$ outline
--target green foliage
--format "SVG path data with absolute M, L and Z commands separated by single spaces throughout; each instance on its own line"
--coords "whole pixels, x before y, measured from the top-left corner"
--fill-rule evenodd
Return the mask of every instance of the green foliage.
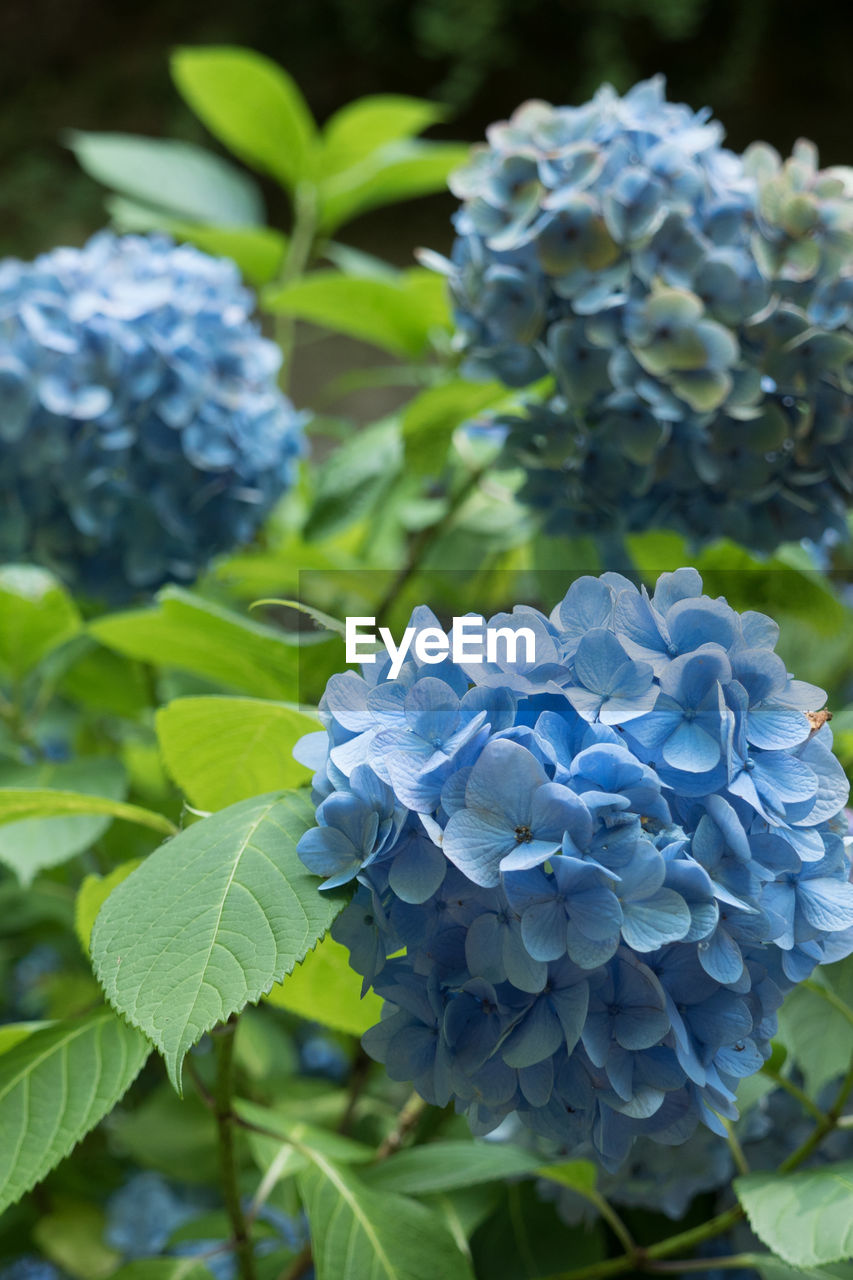
M 309 342 L 326 376 L 310 429 L 314 461 L 254 544 L 221 561 L 192 590 L 174 586 L 115 614 L 72 599 L 53 574 L 31 566 L 0 566 L 0 983 L 10 996 L 0 1009 L 0 1209 L 20 1200 L 0 1222 L 0 1273 L 10 1252 L 38 1252 L 75 1280 L 210 1280 L 220 1263 L 249 1278 L 238 1220 L 254 1245 L 256 1280 L 303 1274 L 312 1263 L 319 1280 L 538 1280 L 632 1274 L 631 1234 L 647 1249 L 646 1266 L 687 1274 L 732 1189 L 695 1201 L 685 1222 L 674 1227 L 648 1212 L 616 1216 L 594 1162 L 542 1145 L 473 1139 L 459 1117 L 421 1105 L 368 1061 L 354 1040 L 381 1017 L 381 1000 L 362 983 L 329 931 L 346 895 L 321 893 L 294 851 L 313 818 L 309 770 L 292 758 L 296 741 L 319 726 L 311 705 L 343 662 L 340 618 L 359 613 L 391 614 L 395 627 L 414 604 L 428 602 L 440 616 L 501 610 L 517 599 L 548 608 L 579 573 L 617 567 L 646 579 L 689 562 L 738 609 L 762 609 L 782 624 L 781 654 L 794 674 L 828 686 L 841 760 L 853 765 L 853 708 L 849 707 L 849 605 L 801 546 L 760 562 L 723 539 L 696 559 L 680 538 L 649 528 L 618 550 L 540 536 L 535 517 L 515 501 L 520 475 L 498 467 L 491 433 L 467 429 L 551 389 L 469 381 L 459 367 L 444 280 L 433 270 L 397 268 L 343 242 L 341 227 L 375 208 L 442 189 L 468 147 L 417 136 L 448 118 L 442 103 L 387 93 L 358 99 L 319 124 L 286 70 L 249 48 L 179 48 L 170 64 L 177 92 L 235 163 L 210 148 L 120 134 L 73 133 L 69 142 L 84 170 L 107 189 L 107 211 L 121 230 L 160 230 L 234 262 L 259 292 L 265 327 L 284 349 L 283 386 Z M 750 1224 L 766 1250 L 739 1259 L 767 1280 L 853 1280 L 853 1164 L 826 1161 L 844 1126 L 844 1097 L 826 1097 L 853 1057 L 853 963 L 826 966 L 784 1002 L 772 1061 L 737 1091 L 746 1134 L 754 1107 L 782 1081 L 817 1126 L 796 1172 L 750 1172 L 733 1184 Z M 214 1241 L 202 1258 L 128 1258 L 104 1235 L 113 1192 L 138 1170 L 153 1171 L 214 1207 L 180 1227 L 169 1245 Z M 313 1258 L 277 1243 L 264 1212 L 310 1223 Z M 430 39 L 460 32 L 443 1 L 429 10 Z M 353 370 L 340 372 L 342 342 L 321 344 L 327 332 L 357 340 Z M 467 33 L 494 31 L 493 0 L 465 20 Z M 260 185 L 244 166 L 262 176 L 271 209 L 287 208 L 284 227 L 266 225 Z M 681 30 L 690 0 L 659 20 Z M 583 1202 L 583 1222 L 570 1228 L 559 1214 Z M 152 1044 L 160 1051 L 129 1095 Z M 93 968 L 113 1008 L 99 1002 Z
M 368 159 L 373 153 L 389 144 L 414 137 L 428 127 L 445 119 L 448 111 L 440 104 L 400 95 L 383 94 L 363 98 L 345 105 L 331 117 L 324 128 L 319 169 L 325 181 Z
M 41 869 L 60 864 L 89 848 L 106 830 L 111 820 L 108 811 L 101 816 L 71 816 L 36 818 L 8 822 L 0 826 L 0 861 L 15 872 L 22 884 L 29 885 Z M 90 757 L 76 761 L 32 765 L 0 764 L 0 822 L 3 822 L 4 798 L 8 804 L 8 791 L 34 790 L 41 793 L 50 788 L 67 794 L 90 795 L 110 801 L 121 801 L 126 791 L 125 774 L 120 762 L 104 757 Z M 49 797 L 44 808 L 51 807 Z M 37 802 L 36 809 L 43 812 Z
M 266 999 L 275 1006 L 338 1031 L 359 1036 L 377 1022 L 381 1013 L 382 1001 L 372 990 L 362 996 L 360 978 L 350 966 L 346 949 L 327 934 L 281 984 L 273 985 Z
M 319 270 L 285 284 L 270 286 L 263 295 L 264 305 L 272 312 L 291 315 L 379 346 L 394 355 L 417 357 L 423 354 L 433 330 L 449 327 L 443 283 L 440 278 L 420 268 L 412 268 L 390 280 L 355 276 L 333 271 Z
M 189 1258 L 153 1258 L 136 1260 L 114 1272 L 112 1280 L 212 1280 L 212 1273 L 204 1264 Z
M 31 670 L 49 653 L 74 635 L 80 627 L 80 616 L 76 606 L 65 590 L 51 574 L 34 566 L 0 565 L 0 673 L 5 671 L 14 679 L 19 679 Z
M 311 772 L 292 758 L 293 747 L 303 735 L 318 730 L 319 723 L 286 704 L 250 698 L 196 697 L 177 699 L 157 712 L 157 732 L 163 758 L 172 776 L 194 806 L 211 812 L 267 792 L 298 786 L 310 781 Z
M 296 84 L 284 70 L 265 57 L 250 50 L 227 47 L 181 48 L 172 57 L 172 74 L 176 85 L 185 100 L 212 133 L 236 155 L 251 166 L 274 176 L 288 187 L 310 175 L 314 142 L 314 124 L 308 108 Z
M 412 140 L 392 143 L 374 152 L 353 168 L 332 177 L 321 188 L 322 200 L 320 226 L 325 233 L 333 232 L 349 220 L 372 209 L 445 189 L 448 175 L 468 158 L 469 147 L 458 144 Z
M 176 240 L 189 242 L 214 257 L 229 257 L 236 263 L 248 283 L 257 287 L 265 285 L 279 273 L 286 255 L 288 242 L 286 236 L 272 228 L 260 226 L 225 226 L 187 221 L 168 217 L 156 208 L 118 196 L 107 198 L 106 204 L 113 224 L 121 232 L 144 232 L 159 230 L 171 234 Z
M 76 897 L 74 923 L 76 934 L 84 951 L 88 954 L 90 945 L 92 929 L 98 913 L 111 892 L 134 870 L 141 864 L 142 859 L 133 859 L 121 864 L 106 876 L 94 874 L 87 875 L 82 882 Z
M 82 168 L 93 178 L 132 200 L 140 201 L 169 218 L 231 227 L 256 224 L 263 221 L 262 203 L 254 182 L 228 162 L 212 153 L 188 143 L 163 139 L 151 139 L 116 133 L 95 134 L 76 131 L 69 135 L 68 142 Z
M 181 670 L 223 686 L 259 697 L 291 699 L 296 695 L 295 650 L 278 632 L 182 589 L 170 586 L 159 592 L 156 606 L 105 616 L 90 624 L 90 633 L 103 644 L 129 657 Z
M 114 800 L 107 796 L 34 787 L 0 787 L 0 827 L 25 821 L 39 822 L 81 815 L 100 815 L 132 822 L 164 834 L 173 834 L 175 827 L 167 817 L 136 805 Z M 41 865 L 50 865 L 51 853 L 40 848 L 38 855 Z M 19 861 L 18 850 L 13 854 L 7 850 L 5 859 Z M 17 870 L 22 879 L 28 875 L 24 865 L 18 865 Z M 69 833 L 67 822 L 63 831 Z
M 61 1024 L 33 1032 L 0 1058 L 0 1213 L 39 1181 L 70 1152 L 74 1145 L 115 1106 L 134 1080 L 151 1050 L 146 1039 L 111 1012 L 103 1009 L 75 1023 Z
M 295 852 L 296 842 L 313 821 L 313 809 L 305 796 L 295 792 L 261 797 L 236 804 L 192 826 L 158 849 L 110 895 L 96 920 L 91 941 L 93 966 L 112 1004 L 151 1039 L 163 1054 L 172 1085 L 180 1092 L 183 1057 L 202 1035 L 280 982 L 318 941 L 344 904 L 340 896 L 317 894 L 315 879 L 306 872 Z
M 446 1140 L 407 1149 L 364 1172 L 365 1180 L 372 1189 L 394 1191 L 404 1194 L 423 1194 L 452 1191 L 486 1183 L 535 1174 L 541 1164 L 533 1153 L 511 1145 L 485 1142 Z
M 853 1054 L 853 1022 L 840 1010 L 814 990 L 799 987 L 790 994 L 779 1013 L 779 1038 L 788 1051 L 791 1061 L 802 1072 L 807 1090 L 811 1096 L 816 1096 L 827 1083 L 845 1072 Z M 816 981 L 853 1008 L 853 958 L 819 970 Z
M 103 1211 L 88 1203 L 76 1199 L 62 1201 L 57 1208 L 39 1220 L 33 1232 L 34 1239 L 48 1258 L 76 1280 L 105 1280 L 114 1273 L 122 1255 L 102 1242 L 105 1223 Z
M 438 475 L 445 464 L 454 431 L 464 423 L 486 410 L 495 409 L 507 401 L 506 387 L 497 382 L 477 383 L 455 380 L 424 391 L 410 401 L 403 414 L 402 429 L 407 467 L 418 474 Z
M 319 1151 L 305 1147 L 311 1165 L 297 1176 L 311 1228 L 318 1280 L 434 1280 L 436 1274 L 447 1280 L 470 1280 L 472 1273 L 467 1259 L 437 1213 L 399 1194 L 369 1190 L 351 1170 L 329 1159 Z
M 736 1179 L 734 1186 L 754 1233 L 776 1254 L 793 1267 L 813 1267 L 849 1259 L 853 1253 L 853 1162 L 847 1161 L 820 1169 L 786 1175 L 775 1173 L 755 1173 Z

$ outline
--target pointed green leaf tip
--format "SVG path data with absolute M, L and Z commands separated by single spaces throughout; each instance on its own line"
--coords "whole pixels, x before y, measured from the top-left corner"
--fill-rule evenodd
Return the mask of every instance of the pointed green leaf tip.
M 164 1057 L 171 1082 L 180 1093 L 183 1057 L 202 1035 L 281 981 L 321 938 L 346 901 L 345 897 L 318 893 L 318 881 L 301 865 L 295 844 L 313 822 L 313 808 L 306 792 L 283 792 L 242 801 L 194 825 L 158 849 L 110 895 L 97 918 L 92 935 L 91 949 L 94 968 L 112 1004 L 152 1039 Z

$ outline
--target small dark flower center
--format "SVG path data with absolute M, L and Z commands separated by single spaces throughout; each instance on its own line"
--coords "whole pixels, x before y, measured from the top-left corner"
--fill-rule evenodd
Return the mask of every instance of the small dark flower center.
M 531 842 L 533 838 L 532 834 L 528 826 L 520 825 L 515 828 L 515 837 L 518 844 Z

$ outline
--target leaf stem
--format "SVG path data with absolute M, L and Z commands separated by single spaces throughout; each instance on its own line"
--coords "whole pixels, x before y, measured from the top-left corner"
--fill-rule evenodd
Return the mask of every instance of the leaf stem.
M 231 1224 L 234 1252 L 238 1265 L 241 1280 L 255 1280 L 254 1252 L 242 1206 L 238 1182 L 234 1135 L 233 1095 L 234 1091 L 234 1044 L 239 1015 L 232 1014 L 226 1022 L 215 1029 L 211 1036 L 216 1060 L 216 1077 L 214 1089 L 215 1114 L 217 1123 L 221 1187 L 225 1207 Z
M 476 488 L 488 467 L 481 466 L 472 469 L 451 499 L 444 515 L 434 524 L 420 531 L 411 544 L 407 561 L 396 574 L 376 610 L 376 616 L 380 623 L 384 622 L 388 612 L 403 589 L 421 566 L 427 554 L 433 546 L 452 526 L 459 512 Z

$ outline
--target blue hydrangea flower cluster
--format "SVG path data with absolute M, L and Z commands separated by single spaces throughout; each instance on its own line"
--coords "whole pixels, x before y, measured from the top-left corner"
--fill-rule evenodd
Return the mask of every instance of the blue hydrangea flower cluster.
M 549 374 L 557 384 L 555 397 L 505 421 L 508 457 L 528 473 L 523 497 L 547 514 L 552 531 L 580 533 L 669 525 L 700 541 L 727 533 L 758 549 L 771 549 L 784 539 L 821 536 L 829 523 L 842 532 L 853 493 L 853 272 L 853 168 L 819 170 L 815 148 L 802 140 L 786 162 L 762 143 L 739 156 L 722 147 L 723 128 L 708 113 L 665 101 L 662 76 L 637 85 L 621 99 L 609 85 L 577 109 L 528 101 L 506 123 L 496 124 L 450 187 L 462 201 L 451 262 L 432 260 L 449 274 L 460 344 L 469 370 L 520 387 Z
M 0 559 L 42 562 L 95 596 L 115 599 L 174 580 L 190 582 L 213 555 L 250 540 L 270 508 L 294 480 L 304 421 L 275 385 L 281 354 L 250 318 L 254 301 L 233 264 L 159 236 L 123 236 L 100 232 L 81 249 L 59 248 L 28 263 L 12 259 L 0 262 Z
M 668 1149 L 640 1138 L 623 1165 L 613 1173 L 601 1172 L 598 1188 L 608 1201 L 621 1206 L 647 1209 L 680 1221 L 698 1194 L 725 1192 L 737 1171 L 728 1143 L 702 1126 L 680 1147 L 676 1161 Z M 814 1129 L 814 1122 L 790 1094 L 777 1088 L 750 1107 L 735 1129 L 750 1170 L 775 1169 L 807 1139 Z M 596 1219 L 596 1209 L 574 1192 L 553 1182 L 542 1180 L 536 1184 L 541 1198 L 555 1202 L 561 1218 L 569 1225 Z M 853 1134 L 848 1130 L 836 1130 L 804 1163 L 807 1168 L 849 1159 L 853 1153 Z M 830 1107 L 842 1083 L 840 1077 L 823 1090 L 817 1105 Z M 754 1238 L 746 1247 L 755 1246 Z
M 134 1173 L 110 1198 L 106 1207 L 105 1242 L 120 1253 L 125 1262 L 158 1257 L 192 1258 L 203 1257 L 205 1266 L 216 1280 L 236 1280 L 238 1269 L 230 1242 L 200 1236 L 173 1241 L 174 1234 L 199 1218 L 203 1224 L 212 1206 L 207 1197 L 194 1190 L 181 1190 L 154 1171 Z M 303 1215 L 292 1217 L 267 1202 L 257 1210 L 256 1216 L 269 1230 L 255 1245 L 256 1258 L 261 1259 L 283 1248 L 296 1254 L 308 1240 L 307 1223 Z
M 723 1119 L 736 1117 L 735 1086 L 766 1061 L 782 996 L 820 963 L 853 950 L 853 888 L 845 843 L 848 784 L 832 750 L 822 690 L 791 678 L 774 649 L 779 630 L 769 618 L 707 597 L 695 569 L 662 575 L 651 597 L 619 574 L 579 578 L 550 616 L 524 606 L 490 620 L 489 627 L 535 635 L 535 659 L 521 661 L 499 645 L 494 660 L 424 662 L 410 650 L 395 680 L 387 656 L 330 679 L 319 709 L 326 730 L 303 740 L 297 755 L 315 768 L 316 825 L 299 842 L 301 860 L 330 887 L 356 880 L 356 894 L 332 928 L 359 973 L 386 1001 L 382 1020 L 363 1040 L 395 1080 L 410 1080 L 427 1101 L 464 1111 L 475 1133 L 489 1132 L 514 1112 L 532 1130 L 572 1148 L 588 1141 L 608 1168 L 618 1166 L 640 1133 L 670 1145 L 685 1140 L 700 1121 L 724 1135 Z M 409 624 L 419 630 L 439 626 L 429 609 L 418 609 Z

